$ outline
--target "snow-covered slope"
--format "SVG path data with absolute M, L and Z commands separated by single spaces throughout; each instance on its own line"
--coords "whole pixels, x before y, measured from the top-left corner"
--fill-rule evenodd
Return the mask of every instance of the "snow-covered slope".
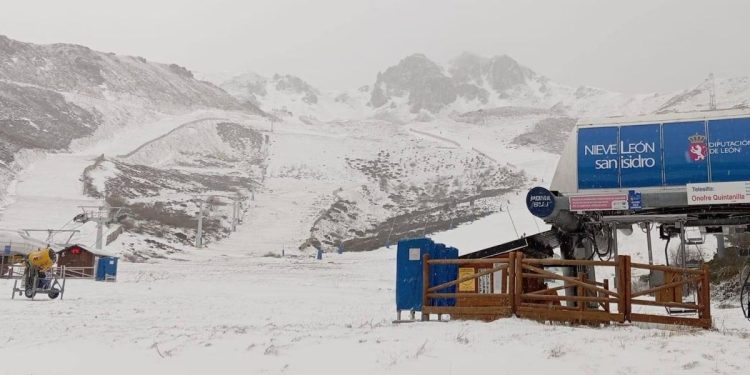
M 170 115 L 179 115 L 202 110 L 236 111 L 248 114 L 263 115 L 254 105 L 242 102 L 212 84 L 194 79 L 190 71 L 174 64 L 154 63 L 140 57 L 123 56 L 95 51 L 83 46 L 66 44 L 38 45 L 16 41 L 0 35 L 0 184 L 0 201 L 4 197 L 9 183 L 28 163 L 28 151 L 35 149 L 36 153 L 66 151 L 73 142 L 86 138 L 90 145 L 134 125 L 153 122 Z
M 83 46 L 67 44 L 38 45 L 15 41 L 0 35 L 0 79 L 30 86 L 42 87 L 59 92 L 69 92 L 102 99 L 108 98 L 138 100 L 141 104 L 155 106 L 160 109 L 172 107 L 200 106 L 223 109 L 248 109 L 214 85 L 194 79 L 190 71 L 175 64 L 163 64 L 150 62 L 141 57 L 123 56 L 95 51 Z

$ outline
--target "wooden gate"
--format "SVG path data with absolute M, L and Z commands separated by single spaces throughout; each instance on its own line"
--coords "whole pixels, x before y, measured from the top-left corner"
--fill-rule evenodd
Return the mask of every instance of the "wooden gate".
M 423 262 L 423 320 L 429 320 L 429 314 L 449 314 L 454 319 L 461 319 L 468 318 L 472 319 L 493 320 L 498 318 L 511 316 L 513 312 L 511 305 L 512 301 L 512 296 L 506 287 L 499 293 L 460 292 L 454 293 L 441 293 L 442 290 L 468 282 L 473 282 L 483 276 L 499 272 L 507 280 L 512 277 L 508 271 L 513 269 L 510 258 L 478 259 L 439 259 L 431 260 L 428 255 L 424 255 Z M 492 268 L 463 277 L 459 276 L 456 280 L 446 282 L 436 286 L 430 287 L 430 265 L 450 265 L 482 265 L 491 264 Z M 432 301 L 439 299 L 453 299 L 457 301 L 469 301 L 470 306 L 433 306 Z
M 619 256 L 613 261 L 545 259 L 525 259 L 523 253 L 513 251 L 507 258 L 463 259 L 430 259 L 428 254 L 423 257 L 423 303 L 422 320 L 429 320 L 431 314 L 448 314 L 453 319 L 471 319 L 492 320 L 513 315 L 536 320 L 594 324 L 631 321 L 668 324 L 686 325 L 707 328 L 711 327 L 709 274 L 707 265 L 700 269 L 694 269 L 631 263 L 629 256 Z M 431 266 L 448 264 L 461 266 L 492 265 L 491 268 L 465 275 L 439 285 L 430 286 Z M 613 291 L 608 280 L 598 282 L 586 279 L 586 274 L 581 272 L 574 276 L 566 276 L 550 271 L 544 267 L 611 267 L 617 276 Z M 502 279 L 502 288 L 492 293 L 462 292 L 442 293 L 444 289 L 477 279 L 491 273 Z M 631 276 L 633 268 L 673 275 L 664 279 L 664 284 L 642 291 L 632 291 Z M 695 311 L 697 318 L 672 316 L 650 311 L 632 312 L 633 305 L 679 308 Z M 663 297 L 663 291 L 673 291 L 668 295 L 676 296 L 689 286 L 696 290 L 696 301 L 692 303 Z M 544 282 L 559 282 L 563 285 L 535 290 L 524 289 L 530 279 L 540 279 Z M 434 306 L 433 301 L 449 298 L 472 303 L 460 303 L 456 306 Z M 576 291 L 568 295 L 557 294 L 571 289 Z M 643 299 L 654 294 L 656 299 Z

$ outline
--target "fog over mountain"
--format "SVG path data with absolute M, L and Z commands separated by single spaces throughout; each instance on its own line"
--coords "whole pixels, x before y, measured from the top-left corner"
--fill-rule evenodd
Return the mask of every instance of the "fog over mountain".
M 0 15 L 1 33 L 14 39 L 43 44 L 66 42 L 84 45 L 97 50 L 144 57 L 157 61 L 172 62 L 195 71 L 241 73 L 249 69 L 268 77 L 278 72 L 297 75 L 322 90 L 343 90 L 372 83 L 374 73 L 410 54 L 419 52 L 442 64 L 466 50 L 486 57 L 506 54 L 555 81 L 569 86 L 588 85 L 611 91 L 633 94 L 648 92 L 670 92 L 684 88 L 687 82 L 698 82 L 712 72 L 720 77 L 742 76 L 750 59 L 750 53 L 739 47 L 750 30 L 743 17 L 750 9 L 750 4 L 744 1 L 724 1 L 718 7 L 707 7 L 704 2 L 695 0 L 662 0 L 615 4 L 582 0 L 499 1 L 427 0 L 371 2 L 367 1 L 325 0 L 313 2 L 263 0 L 247 1 L 227 0 L 219 4 L 165 0 L 155 2 L 140 0 L 118 3 L 83 0 L 68 1 L 40 0 L 33 2 L 8 2 Z

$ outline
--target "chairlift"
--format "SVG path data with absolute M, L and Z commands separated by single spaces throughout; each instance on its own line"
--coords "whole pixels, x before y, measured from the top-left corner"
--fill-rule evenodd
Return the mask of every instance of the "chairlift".
M 698 228 L 688 227 L 690 228 L 685 228 L 685 235 L 686 245 L 701 245 L 705 243 L 705 237 Z
M 681 264 L 684 269 L 700 269 L 703 265 L 703 259 L 697 258 L 687 259 L 687 245 L 693 245 L 697 246 L 704 243 L 704 238 L 697 228 L 684 228 L 683 226 L 681 236 L 682 243 L 680 249 Z M 681 298 L 683 303 L 692 304 L 697 304 L 697 288 L 693 287 L 689 284 L 683 284 L 681 288 L 682 292 Z M 696 314 L 698 311 L 692 308 L 685 308 L 665 307 L 668 315 L 689 315 Z M 688 278 L 687 274 L 683 274 L 679 277 Z M 669 281 L 665 280 L 665 283 Z
M 696 288 L 691 288 L 689 284 L 683 284 L 681 290 L 682 288 L 682 303 L 691 304 L 697 304 L 697 292 Z M 674 315 L 689 315 L 696 314 L 698 310 L 691 308 L 665 307 L 667 314 L 671 316 Z M 686 267 L 689 268 L 701 268 L 699 267 Z

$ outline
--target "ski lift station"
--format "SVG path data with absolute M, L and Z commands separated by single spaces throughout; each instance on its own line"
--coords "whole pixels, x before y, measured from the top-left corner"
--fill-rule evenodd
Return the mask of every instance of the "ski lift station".
M 531 188 L 526 197 L 528 211 L 552 226 L 548 231 L 456 257 L 447 257 L 428 242 L 402 241 L 399 245 L 397 276 L 397 310 L 421 311 L 421 320 L 429 320 L 432 316 L 489 320 L 512 315 L 534 319 L 582 323 L 640 322 L 689 325 L 707 328 L 711 326 L 709 278 L 708 267 L 686 251 L 688 246 L 703 245 L 707 236 L 716 236 L 718 257 L 724 256 L 724 236 L 750 230 L 750 111 L 729 110 L 660 115 L 645 117 L 580 120 L 567 142 L 550 186 Z M 620 248 L 621 235 L 635 230 L 642 230 L 646 235 L 641 248 Z M 664 264 L 655 264 L 654 252 L 659 251 L 652 242 L 652 232 L 666 243 Z M 636 250 L 648 252 L 648 262 L 636 263 L 629 257 Z M 676 257 L 666 254 L 670 241 L 679 245 Z M 645 286 L 635 288 L 631 282 L 636 279 L 647 281 Z M 561 257 L 552 256 L 555 248 Z

